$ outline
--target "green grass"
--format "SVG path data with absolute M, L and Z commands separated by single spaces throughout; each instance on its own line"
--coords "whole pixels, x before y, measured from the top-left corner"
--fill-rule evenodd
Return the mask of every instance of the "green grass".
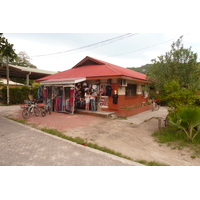
M 136 162 L 143 164 L 147 166 L 169 166 L 169 165 L 162 163 L 154 161 L 138 160 L 136 160 Z
M 168 127 L 166 128 L 162 128 L 161 132 L 159 135 L 158 132 L 154 132 L 152 135 L 155 139 L 157 142 L 165 144 L 173 149 L 182 150 L 185 148 L 189 148 L 191 152 L 191 158 L 195 159 L 196 157 L 200 158 L 200 134 L 196 136 L 196 137 L 193 142 L 189 141 L 186 137 L 185 133 L 176 129 L 172 127 Z
M 5 117 L 9 119 L 10 119 L 19 123 L 24 124 L 29 124 L 25 121 L 27 120 L 23 120 L 12 118 L 8 116 Z

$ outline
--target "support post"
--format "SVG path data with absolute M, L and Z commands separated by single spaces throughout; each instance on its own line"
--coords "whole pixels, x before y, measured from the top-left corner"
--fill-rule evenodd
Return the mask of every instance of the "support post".
M 7 57 L 6 65 L 6 69 L 7 83 L 7 105 L 11 104 L 10 103 L 10 97 L 9 84 L 9 70 L 8 59 L 8 55 Z
M 161 118 L 158 118 L 158 134 L 162 133 L 161 132 Z
M 26 74 L 26 85 L 29 86 L 29 76 L 31 73 L 30 71 L 29 74 Z

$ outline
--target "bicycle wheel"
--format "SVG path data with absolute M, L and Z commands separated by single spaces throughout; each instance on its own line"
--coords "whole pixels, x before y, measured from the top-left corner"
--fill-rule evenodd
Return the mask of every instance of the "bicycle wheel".
M 41 116 L 44 117 L 46 116 L 46 112 L 45 109 L 41 109 L 40 113 L 41 111 Z
M 155 103 L 154 111 L 155 110 L 159 110 L 160 106 L 158 103 Z
M 34 112 L 35 116 L 39 116 L 40 115 L 40 111 L 39 108 L 35 107 L 34 108 Z
M 51 114 L 51 110 L 49 106 L 48 105 L 48 110 L 49 114 Z
M 28 119 L 30 116 L 28 109 L 24 109 L 22 112 L 22 115 L 24 119 Z

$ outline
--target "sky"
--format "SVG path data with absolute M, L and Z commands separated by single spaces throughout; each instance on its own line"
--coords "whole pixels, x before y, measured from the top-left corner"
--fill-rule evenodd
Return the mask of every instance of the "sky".
M 16 52 L 25 51 L 31 59 L 30 62 L 35 65 L 39 69 L 54 71 L 63 71 L 71 68 L 84 58 L 88 56 L 114 64 L 124 67 L 140 67 L 146 64 L 150 64 L 151 60 L 170 51 L 172 43 L 176 41 L 179 37 L 183 35 L 182 45 L 186 48 L 192 47 L 192 51 L 200 54 L 200 39 L 197 33 L 189 33 L 181 32 L 177 33 L 3 33 L 10 43 L 14 44 L 14 48 Z M 200 61 L 199 57 L 197 61 Z

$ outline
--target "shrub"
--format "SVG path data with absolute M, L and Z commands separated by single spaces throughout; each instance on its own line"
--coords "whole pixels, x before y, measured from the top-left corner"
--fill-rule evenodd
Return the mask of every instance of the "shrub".
M 21 88 L 17 87 L 13 87 L 15 88 L 10 88 L 10 103 L 13 104 L 17 104 L 22 103 L 23 99 L 22 98 L 22 93 Z
M 23 86 L 21 89 L 21 94 L 22 96 L 21 97 L 23 100 L 28 98 L 28 96 L 30 92 L 30 88 L 27 86 Z
M 191 141 L 193 141 L 196 136 L 200 133 L 200 107 L 192 106 L 185 106 L 175 114 L 170 116 L 169 117 L 169 122 L 180 130 L 181 130 L 186 134 L 187 138 Z
M 29 94 L 30 90 L 28 86 L 23 86 L 22 88 L 18 87 L 13 87 L 9 88 L 10 100 L 10 104 L 19 104 L 24 102 L 24 99 L 27 99 Z M 8 87 L 4 86 L 1 91 L 2 91 L 2 101 L 6 103 L 7 99 L 7 88 Z

